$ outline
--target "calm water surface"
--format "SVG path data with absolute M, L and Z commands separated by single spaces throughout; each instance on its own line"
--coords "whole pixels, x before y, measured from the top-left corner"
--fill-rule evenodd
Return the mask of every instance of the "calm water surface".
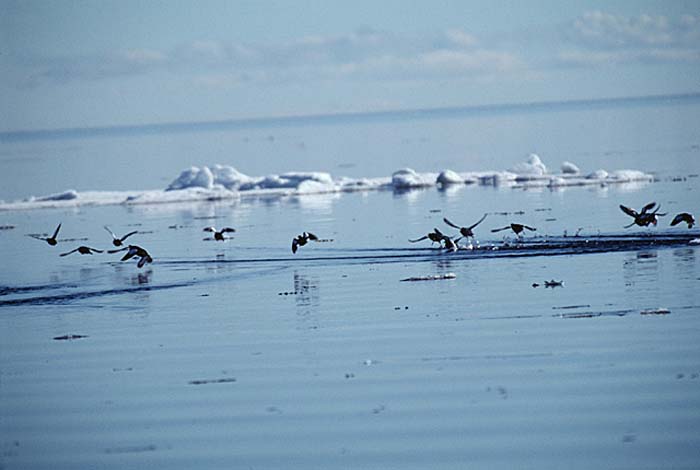
M 538 235 L 557 235 L 583 227 L 582 234 L 621 233 L 627 217 L 616 207 L 620 201 L 636 207 L 653 198 L 671 210 L 695 207 L 698 179 L 629 187 L 577 188 L 559 192 L 465 187 L 452 193 L 429 190 L 397 194 L 387 192 L 179 206 L 107 207 L 3 214 L 2 222 L 17 227 L 0 233 L 6 268 L 1 277 L 0 326 L 5 335 L 0 347 L 0 397 L 2 463 L 5 468 L 190 468 L 195 465 L 232 468 L 513 468 L 697 468 L 700 444 L 700 314 L 698 249 L 693 245 L 591 254 L 505 258 L 462 257 L 406 242 L 436 227 L 448 230 L 441 220 L 444 215 L 467 226 L 484 212 L 523 211 L 523 215 L 490 215 L 476 231 L 482 244 L 503 242 L 488 230 L 514 219 L 539 227 Z M 104 223 L 119 232 L 142 230 L 132 238 L 155 256 L 156 263 L 142 270 L 111 255 L 57 257 L 59 252 L 80 242 L 106 249 L 109 239 Z M 62 236 L 88 238 L 51 247 L 24 234 L 49 230 L 62 221 Z M 305 229 L 335 241 L 304 246 L 294 257 L 290 250 L 291 237 Z M 223 244 L 205 240 L 204 225 L 236 226 L 235 238 Z M 449 281 L 401 282 L 405 277 L 455 274 Z M 549 279 L 564 280 L 563 288 L 531 287 Z M 54 340 L 62 335 L 85 335 L 75 340 Z M 660 309 L 668 314 L 641 314 Z

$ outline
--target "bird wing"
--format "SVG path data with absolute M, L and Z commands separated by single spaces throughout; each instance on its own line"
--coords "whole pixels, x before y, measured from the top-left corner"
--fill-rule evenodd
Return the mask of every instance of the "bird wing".
M 446 218 L 443 218 L 443 221 L 449 226 L 458 229 L 462 228 L 458 226 L 450 221 Z
M 415 243 L 426 239 L 429 237 L 426 235 L 417 239 L 409 239 L 408 241 L 412 243 Z
M 119 238 L 113 233 L 109 227 L 105 225 L 104 228 L 109 233 L 110 233 L 114 240 Z
M 512 228 L 509 226 L 505 226 L 505 227 L 494 229 L 491 230 L 492 233 L 494 233 L 509 229 Z
M 651 202 L 644 206 L 641 211 L 641 214 L 645 214 L 648 211 L 652 210 L 656 204 L 655 202 Z M 658 207 L 657 210 L 658 212 Z
M 314 241 L 318 241 L 319 239 L 315 234 L 308 232 L 307 231 L 308 239 Z
M 69 255 L 78 251 L 78 248 L 77 248 L 68 252 L 60 254 L 59 256 L 63 257 Z
M 684 220 L 684 214 L 677 214 L 671 222 L 670 225 L 673 226 L 674 226 L 680 223 Z
M 216 232 L 216 231 L 215 227 L 211 226 L 213 227 L 207 227 L 203 229 L 203 231 L 208 232 Z
M 296 238 L 295 237 L 292 241 L 292 252 L 295 254 L 298 248 L 298 242 Z
M 89 248 L 90 251 L 98 253 L 103 253 L 103 250 L 96 249 L 92 248 Z
M 434 229 L 434 233 L 438 235 L 439 237 L 443 237 L 445 236 L 439 229 L 435 228 Z
M 482 217 L 481 219 L 480 219 L 475 223 L 469 227 L 467 228 L 470 230 L 474 229 L 477 226 L 486 218 L 488 214 L 485 213 Z
M 128 249 L 130 249 L 127 247 L 123 247 L 123 248 L 113 250 L 109 250 L 106 252 L 111 254 L 127 250 Z
M 62 224 L 60 223 L 59 223 L 52 237 L 53 238 L 55 239 L 58 234 Z
M 47 239 L 47 238 L 39 236 L 40 235 L 33 234 L 29 234 L 27 235 L 38 240 L 46 241 Z
M 233 228 L 228 227 L 221 229 L 221 233 L 232 233 L 237 231 Z
M 636 218 L 639 214 L 634 210 L 630 208 L 623 205 L 619 205 L 620 209 L 628 215 Z
M 537 230 L 536 228 L 525 225 L 522 225 L 522 227 L 531 231 L 535 231 Z
M 121 241 L 123 241 L 127 239 L 129 237 L 139 232 L 137 231 L 133 231 L 128 233 L 121 238 Z

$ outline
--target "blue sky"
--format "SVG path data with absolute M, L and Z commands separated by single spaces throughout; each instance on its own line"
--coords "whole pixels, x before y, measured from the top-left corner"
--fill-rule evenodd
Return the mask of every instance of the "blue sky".
M 0 131 L 227 119 L 252 117 L 576 99 L 696 92 L 700 91 L 700 1 L 600 1 L 480 2 L 458 1 L 192 1 L 0 1 Z

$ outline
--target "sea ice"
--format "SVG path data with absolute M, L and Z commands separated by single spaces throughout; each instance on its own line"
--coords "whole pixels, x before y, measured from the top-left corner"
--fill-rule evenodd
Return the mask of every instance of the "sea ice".
M 437 173 L 419 173 L 409 168 L 400 169 L 388 177 L 361 178 L 333 177 L 325 172 L 290 172 L 257 177 L 245 175 L 232 166 L 218 165 L 186 168 L 163 190 L 117 191 L 91 191 L 79 192 L 72 190 L 41 197 L 32 197 L 23 201 L 0 202 L 0 210 L 18 210 L 69 207 L 85 204 L 98 205 L 121 204 L 149 204 L 230 199 L 246 195 L 282 196 L 332 193 L 333 192 L 423 188 L 457 184 L 476 183 L 486 186 L 541 187 L 555 187 L 652 181 L 653 176 L 638 170 L 620 170 L 609 173 L 605 170 L 597 170 L 584 177 L 579 175 L 579 169 L 574 163 L 563 162 L 560 174 L 550 174 L 539 156 L 531 154 L 526 161 L 517 165 L 510 171 L 485 171 L 460 173 L 447 169 Z

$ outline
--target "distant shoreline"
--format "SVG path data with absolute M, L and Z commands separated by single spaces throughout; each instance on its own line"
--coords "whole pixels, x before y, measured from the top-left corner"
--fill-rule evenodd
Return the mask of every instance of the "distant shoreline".
M 258 128 L 271 128 L 313 125 L 329 125 L 392 121 L 405 121 L 425 119 L 444 119 L 473 117 L 514 113 L 532 113 L 566 111 L 588 109 L 603 109 L 668 105 L 692 104 L 700 102 L 700 92 L 689 93 L 552 101 L 546 101 L 424 108 L 402 109 L 375 111 L 276 116 L 185 122 L 173 122 L 85 127 L 4 131 L 0 132 L 0 143 L 49 140 L 66 140 L 71 139 L 182 133 L 213 132 L 217 131 Z

